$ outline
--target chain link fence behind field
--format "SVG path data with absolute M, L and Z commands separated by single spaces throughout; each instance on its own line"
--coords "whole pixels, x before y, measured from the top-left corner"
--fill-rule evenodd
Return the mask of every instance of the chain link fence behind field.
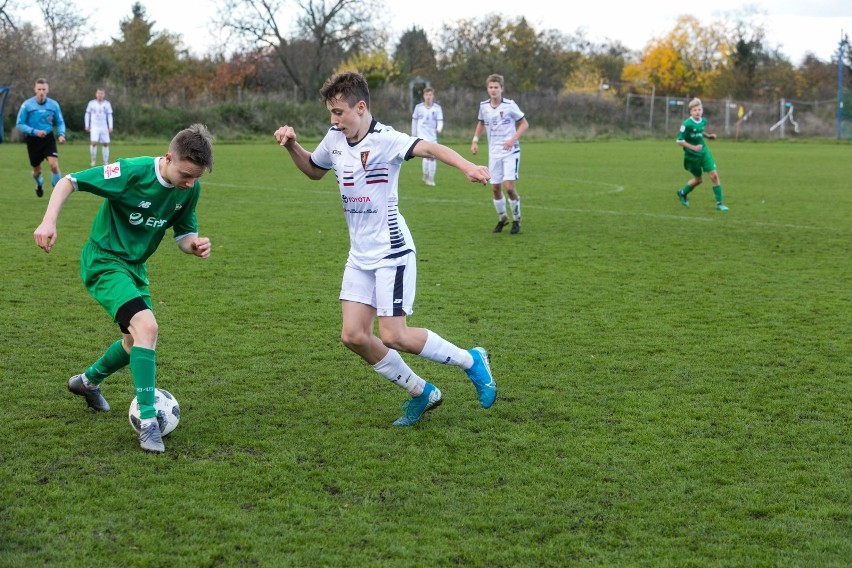
M 837 137 L 837 100 L 803 101 L 781 99 L 768 104 L 730 99 L 702 99 L 704 115 L 708 122 L 708 131 L 739 139 L 783 139 L 799 137 Z M 649 132 L 676 135 L 681 124 L 688 116 L 688 98 L 629 94 L 625 97 L 624 118 L 626 123 L 634 127 L 645 126 Z M 849 137 L 849 128 L 847 122 L 844 139 Z
M 676 137 L 681 124 L 689 116 L 687 105 L 690 98 L 631 93 L 616 95 L 603 90 L 596 93 L 571 93 L 539 92 L 516 94 L 507 92 L 505 97 L 514 99 L 526 114 L 531 125 L 533 135 L 567 138 L 592 138 L 604 136 L 633 136 Z M 838 138 L 837 100 L 806 101 L 782 99 L 767 103 L 726 99 L 702 99 L 709 130 L 727 138 L 762 140 L 805 138 Z M 486 92 L 451 88 L 437 92 L 437 101 L 441 104 L 445 118 L 445 130 L 448 134 L 465 136 L 474 132 L 479 102 L 486 98 Z M 376 117 L 407 132 L 410 127 L 409 99 L 394 86 L 384 86 L 373 93 L 372 106 Z M 846 117 L 841 124 L 841 138 L 852 139 L 852 125 Z

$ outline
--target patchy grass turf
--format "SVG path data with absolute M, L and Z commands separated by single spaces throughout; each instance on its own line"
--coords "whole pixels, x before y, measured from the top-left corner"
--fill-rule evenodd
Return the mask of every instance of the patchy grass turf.
M 206 262 L 182 254 L 166 239 L 148 265 L 159 323 L 158 382 L 180 400 L 183 419 L 160 457 L 141 452 L 125 415 L 133 393 L 127 369 L 113 376 L 103 388 L 114 412 L 95 415 L 66 391 L 66 379 L 92 363 L 117 336 L 117 329 L 79 283 L 78 255 L 100 200 L 89 194 L 72 195 L 60 218 L 58 243 L 47 256 L 31 240 L 48 200 L 35 198 L 23 145 L 0 144 L 2 403 L 0 426 L 0 564 L 7 566 L 613 566 L 847 566 L 852 554 L 850 331 L 852 308 L 852 168 L 848 145 L 820 143 L 713 143 L 730 213 L 715 212 L 709 182 L 691 194 L 691 209 L 682 208 L 674 193 L 688 179 L 673 141 L 525 142 L 519 185 L 524 215 L 521 235 L 491 234 L 496 218 L 488 189 L 468 184 L 460 174 L 440 164 L 435 189 L 421 185 L 419 159 L 404 167 L 400 205 L 418 245 L 418 296 L 411 325 L 427 327 L 461 346 L 483 345 L 491 351 L 499 392 L 496 406 L 484 412 L 463 372 L 406 355 L 414 369 L 442 388 L 446 403 L 410 430 L 391 428 L 405 396 L 339 344 L 340 310 L 336 297 L 349 242 L 332 178 L 311 183 L 270 140 L 268 144 L 218 145 L 215 171 L 205 178 L 198 218 L 214 249 Z M 87 167 L 87 145 L 61 147 L 64 172 Z M 160 154 L 164 146 L 116 146 L 111 157 Z

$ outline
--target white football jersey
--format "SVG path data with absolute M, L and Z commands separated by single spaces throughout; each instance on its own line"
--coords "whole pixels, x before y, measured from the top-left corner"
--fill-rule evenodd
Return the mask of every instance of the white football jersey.
M 313 165 L 326 170 L 334 170 L 340 192 L 343 210 L 348 226 L 350 238 L 349 260 L 360 269 L 370 270 L 383 266 L 392 266 L 397 263 L 396 259 L 415 250 L 412 237 L 405 221 L 398 208 L 398 181 L 402 164 L 413 157 L 413 148 L 420 139 L 400 132 L 378 122 L 374 119 L 365 137 L 355 145 L 350 145 L 341 131 L 332 127 L 311 155 Z
M 430 142 L 437 142 L 438 135 L 443 128 L 444 119 L 441 106 L 434 102 L 431 107 L 426 107 L 425 103 L 418 103 L 415 107 L 412 117 L 412 135 L 423 139 Z
M 515 142 L 513 148 L 507 152 L 502 145 L 516 133 L 516 122 L 522 119 L 525 115 L 514 101 L 503 98 L 496 108 L 491 106 L 490 99 L 480 102 L 478 120 L 484 124 L 489 144 L 489 156 L 493 157 L 518 152 L 520 148 L 518 141 Z
M 113 113 L 111 105 L 109 101 L 105 100 L 99 103 L 96 98 L 88 103 L 85 113 L 85 127 L 97 130 L 107 130 L 113 128 Z

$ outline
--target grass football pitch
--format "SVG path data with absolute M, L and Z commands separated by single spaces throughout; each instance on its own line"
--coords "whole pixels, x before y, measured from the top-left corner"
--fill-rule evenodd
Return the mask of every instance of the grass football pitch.
M 418 248 L 418 298 L 409 325 L 428 328 L 464 348 L 481 345 L 490 351 L 499 396 L 493 408 L 483 411 L 464 372 L 405 354 L 411 367 L 443 390 L 445 403 L 412 429 L 391 428 L 405 395 L 341 345 L 338 291 L 349 242 L 333 174 L 316 183 L 302 176 L 270 138 L 269 142 L 217 145 L 215 171 L 205 177 L 198 212 L 202 235 L 212 238 L 213 252 L 206 262 L 179 252 L 168 235 L 148 266 L 160 334 L 157 350 L 158 385 L 176 395 L 183 415 L 162 456 L 142 453 L 126 416 L 133 393 L 129 369 L 121 370 L 104 384 L 113 412 L 96 415 L 66 389 L 67 378 L 86 369 L 118 335 L 117 329 L 80 283 L 78 257 L 101 199 L 86 193 L 72 195 L 60 216 L 58 242 L 48 256 L 31 239 L 48 202 L 35 197 L 24 145 L 0 144 L 0 385 L 3 394 L 0 435 L 0 566 L 481 566 L 485 567 L 552 566 L 848 566 L 852 553 L 852 162 L 848 143 L 712 143 L 730 212 L 715 212 L 709 179 L 691 195 L 689 210 L 674 195 L 688 178 L 674 141 L 524 142 L 519 186 L 523 207 L 523 231 L 491 234 L 496 218 L 489 191 L 440 163 L 435 188 L 423 186 L 419 159 L 403 167 L 400 201 Z M 66 174 L 89 166 L 87 143 L 60 146 L 62 169 Z M 112 145 L 112 158 L 161 154 L 167 145 Z

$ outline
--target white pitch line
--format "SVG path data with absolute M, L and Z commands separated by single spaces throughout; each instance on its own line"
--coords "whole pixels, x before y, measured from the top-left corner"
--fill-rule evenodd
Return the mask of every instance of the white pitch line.
M 570 208 L 555 206 L 551 204 L 539 205 L 524 203 L 524 209 L 530 209 L 588 214 L 635 217 L 642 217 L 678 221 L 709 223 L 716 222 L 718 217 L 724 214 L 700 217 L 695 215 L 673 214 L 663 214 L 638 211 L 621 211 L 615 210 Z M 778 223 L 758 221 L 746 221 L 734 219 L 730 219 L 725 222 L 737 225 L 806 230 L 843 231 L 839 228 L 804 225 L 789 223 Z M 482 205 L 482 200 L 477 200 L 454 198 L 439 198 L 407 194 L 404 200 L 415 200 L 428 203 L 446 203 L 470 205 Z M 301 194 L 320 195 L 334 195 L 336 189 L 333 185 L 326 189 L 309 189 L 290 187 L 276 187 L 275 191 L 283 191 Z M 256 187 L 243 184 L 230 184 L 207 181 L 202 181 L 203 185 L 241 189 L 256 191 Z M 613 193 L 625 191 L 625 187 L 608 184 L 615 189 L 607 193 Z M 589 182 L 605 185 L 603 182 Z

